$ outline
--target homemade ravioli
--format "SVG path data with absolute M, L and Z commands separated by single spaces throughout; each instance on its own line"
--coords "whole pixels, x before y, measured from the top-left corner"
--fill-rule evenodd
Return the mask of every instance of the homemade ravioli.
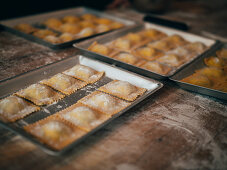
M 140 64 L 142 61 L 137 57 L 132 54 L 125 52 L 120 52 L 120 53 L 113 57 L 113 58 L 129 64 L 136 65 L 140 65 Z
M 116 113 L 117 113 L 125 108 L 130 105 L 130 103 L 117 98 L 105 93 L 97 91 L 96 91 L 85 97 L 80 100 L 79 99 L 79 103 L 81 103 L 96 110 L 106 114 L 108 115 L 112 115 Z
M 42 82 L 40 83 L 45 84 L 63 93 L 67 95 L 69 95 L 79 89 L 85 86 L 87 83 L 76 79 L 70 76 L 60 73 L 56 75 L 50 78 L 50 79 L 40 81 Z
M 166 55 L 161 57 L 156 60 L 157 61 L 161 63 L 163 63 L 169 65 L 173 67 L 176 67 L 180 65 L 185 61 L 181 59 L 178 55 L 172 54 L 166 54 Z
M 26 116 L 32 113 L 33 112 L 38 111 L 40 108 L 28 102 L 21 98 L 14 95 L 10 96 L 1 100 L 0 101 L 0 119 L 4 121 L 5 122 L 13 122 Z
M 42 142 L 57 150 L 59 150 L 63 148 L 71 143 L 75 140 L 79 138 L 86 133 L 72 125 L 68 122 L 54 115 L 55 116 L 50 116 L 33 124 L 28 125 L 23 128 L 29 133 L 33 135 L 37 138 Z
M 147 70 L 149 70 L 156 73 L 160 74 L 165 75 L 171 71 L 171 67 L 164 65 L 160 63 L 153 61 L 155 62 L 151 61 L 149 61 L 147 62 L 142 65 L 141 64 L 141 68 L 143 68 Z
M 147 60 L 152 61 L 164 55 L 165 54 L 160 51 L 156 49 L 150 47 L 144 46 L 146 47 L 142 47 L 135 50 L 135 54 L 140 57 Z
M 88 131 L 96 127 L 109 118 L 109 117 L 104 114 L 98 112 L 86 106 L 79 103 L 77 103 L 73 105 L 58 113 L 60 117 L 68 121 L 82 129 Z
M 34 84 L 32 85 L 31 85 L 25 89 L 21 90 L 15 94 L 17 95 L 24 98 L 29 100 L 36 104 L 37 105 L 45 105 L 50 104 L 54 102 L 59 100 L 65 96 L 61 94 L 54 91 L 54 90 L 49 87 L 45 85 L 39 84 Z
M 100 44 L 95 41 L 96 42 L 94 42 L 88 47 L 88 51 L 89 50 L 96 53 L 102 54 L 102 55 L 111 57 L 113 52 L 113 49 L 112 49 L 106 45 Z
M 133 85 L 128 82 L 125 81 L 115 80 L 99 88 L 98 90 L 102 91 L 123 99 L 129 101 L 134 101 L 137 97 L 142 95 L 146 90 L 145 88 L 141 88 Z
M 78 64 L 77 65 L 68 70 L 64 71 L 63 73 L 67 75 L 71 76 L 86 82 L 89 83 L 93 83 L 99 80 L 104 74 L 104 72 L 99 72 L 87 66 L 82 65 Z

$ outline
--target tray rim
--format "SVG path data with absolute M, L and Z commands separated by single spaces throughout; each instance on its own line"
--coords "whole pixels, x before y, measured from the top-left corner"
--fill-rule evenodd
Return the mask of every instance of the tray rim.
M 128 69 L 127 67 L 131 68 L 130 69 L 129 71 L 134 72 L 131 70 L 137 70 L 136 74 L 137 73 L 150 78 L 154 78 L 159 80 L 163 80 L 168 79 L 172 76 L 195 60 L 199 58 L 205 53 L 210 50 L 214 48 L 219 44 L 219 40 L 215 40 L 199 35 L 184 31 L 169 27 L 155 24 L 153 23 L 147 22 L 143 22 L 143 25 L 142 25 L 135 27 L 119 32 L 114 32 L 107 35 L 104 35 L 97 37 L 92 38 L 88 40 L 82 42 L 74 43 L 73 46 L 74 47 L 78 49 L 82 52 L 88 54 L 90 53 L 94 55 L 97 59 L 101 61 L 104 60 L 109 62 L 107 63 L 113 63 L 119 67 L 126 69 Z M 115 36 L 118 38 L 122 36 L 121 34 L 125 35 L 126 34 L 132 31 L 133 32 L 137 32 L 141 30 L 146 28 L 146 25 L 152 25 L 156 26 L 173 31 L 178 32 L 181 34 L 185 34 L 185 36 L 191 36 L 189 35 L 195 36 L 199 38 L 203 38 L 208 40 L 213 41 L 213 44 L 208 47 L 205 51 L 191 60 L 188 61 L 178 68 L 173 72 L 166 75 L 159 74 L 130 64 L 117 60 L 113 58 L 96 53 L 90 51 L 80 46 L 85 46 L 88 44 L 90 44 L 95 41 L 99 41 L 106 38 L 106 37 Z M 107 41 L 106 43 L 110 42 L 111 41 Z M 140 73 L 137 72 L 139 71 Z
M 4 20 L 0 20 L 0 28 L 1 28 L 5 31 L 9 32 L 33 42 L 46 46 L 53 49 L 61 49 L 72 46 L 73 43 L 79 42 L 92 38 L 96 37 L 113 32 L 121 31 L 129 28 L 134 27 L 141 24 L 141 22 L 133 20 L 127 19 L 129 18 L 124 18 L 111 14 L 83 6 L 77 6 L 79 7 L 61 9 L 59 10 L 55 10 L 47 12 L 26 16 L 17 17 Z M 114 18 L 124 21 L 130 22 L 133 24 L 131 25 L 126 25 L 122 28 L 117 29 L 115 30 L 111 30 L 104 32 L 95 34 L 90 36 L 84 37 L 70 41 L 62 43 L 56 44 L 51 43 L 40 38 L 33 36 L 34 35 L 24 33 L 4 24 L 6 22 L 13 22 L 22 19 L 30 19 L 34 17 L 42 16 L 47 15 L 52 15 L 56 13 L 69 11 L 72 10 L 77 10 L 77 11 L 81 10 L 86 12 L 87 11 L 91 13 L 94 13 L 101 16 L 113 19 Z
M 121 68 L 115 67 L 103 62 L 100 63 L 107 65 L 114 68 L 115 69 L 120 70 L 139 77 L 157 84 L 157 87 L 154 89 L 149 91 L 142 96 L 140 97 L 127 107 L 111 117 L 106 121 L 90 131 L 80 138 L 75 141 L 64 148 L 60 150 L 55 150 L 44 144 L 40 142 L 34 137 L 21 128 L 16 128 L 18 127 L 11 125 L 14 123 L 6 123 L 0 120 L 0 125 L 16 134 L 21 136 L 34 144 L 39 147 L 47 153 L 56 156 L 61 155 L 65 153 L 84 140 L 92 134 L 96 132 L 100 129 L 105 126 L 113 120 L 115 119 L 141 102 L 159 90 L 164 86 L 163 83 L 159 82 L 159 81 L 148 78 Z M 58 64 L 64 61 L 62 60 L 55 62 L 41 67 L 43 68 L 47 67 L 51 67 L 51 65 Z M 22 75 L 31 73 L 34 71 L 40 70 L 41 68 L 37 68 L 28 72 L 15 76 L 16 77 L 22 76 Z M 65 60 L 70 60 L 75 57 L 78 57 L 82 55 L 80 54 L 76 54 L 74 55 L 64 59 Z M 95 60 L 88 57 L 84 56 L 81 57 L 83 57 L 88 58 L 92 60 Z M 96 60 L 94 61 L 100 62 Z M 54 112 L 52 115 L 55 114 Z
M 200 94 L 209 96 L 217 98 L 222 100 L 226 100 L 227 102 L 227 93 L 217 90 L 200 86 L 191 84 L 189 83 L 183 82 L 177 78 L 176 77 L 180 74 L 182 73 L 180 72 L 184 70 L 182 69 L 181 69 L 169 78 L 170 80 L 171 81 L 178 85 L 181 88 L 190 91 L 195 92 Z M 227 43 L 225 43 L 218 41 L 219 43 L 213 48 L 208 51 L 202 55 L 201 56 L 201 57 L 187 65 L 184 69 L 188 69 L 197 63 L 201 63 L 205 57 L 206 58 L 212 56 L 216 51 L 225 46 L 227 46 Z M 226 96 L 223 98 L 219 97 L 219 96 L 223 96 L 221 95 Z M 217 95 L 219 95 L 218 96 L 214 96 Z M 193 71 L 195 70 L 194 68 Z

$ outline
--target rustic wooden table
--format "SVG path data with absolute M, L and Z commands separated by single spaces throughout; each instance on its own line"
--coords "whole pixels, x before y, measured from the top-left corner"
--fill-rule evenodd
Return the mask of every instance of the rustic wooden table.
M 185 91 L 177 87 L 170 82 L 164 82 L 166 86 L 158 92 L 109 124 L 88 138 L 68 153 L 61 156 L 50 156 L 31 143 L 7 130 L 0 127 L 0 169 L 20 170 L 31 169 L 49 169 L 47 170 L 67 169 L 118 170 L 183 169 L 227 169 L 227 107 L 226 102 L 205 96 Z M 15 36 L 6 32 L 0 32 L 0 78 L 1 80 L 53 62 L 74 54 L 76 50 L 72 48 L 59 51 L 54 51 L 45 47 Z M 201 34 L 201 30 L 211 31 L 224 37 L 227 33 L 214 26 L 219 20 L 215 20 L 203 23 L 199 22 L 199 18 L 194 17 L 192 14 L 188 15 L 171 11 L 166 16 L 186 21 L 190 24 L 192 29 L 190 31 Z M 121 9 L 109 12 L 121 16 L 127 16 L 134 18 L 141 19 L 143 15 L 130 10 Z M 224 18 L 224 12 L 220 11 L 216 17 L 219 18 Z

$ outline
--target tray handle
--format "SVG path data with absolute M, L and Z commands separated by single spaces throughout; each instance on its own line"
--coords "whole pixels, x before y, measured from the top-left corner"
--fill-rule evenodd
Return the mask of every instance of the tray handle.
M 152 15 L 148 15 L 150 14 L 146 15 L 145 15 L 143 19 L 144 21 L 157 24 L 160 25 L 161 25 L 173 28 L 180 30 L 184 30 L 185 31 L 189 29 L 189 27 L 186 23 L 182 22 L 176 21 L 165 19 Z

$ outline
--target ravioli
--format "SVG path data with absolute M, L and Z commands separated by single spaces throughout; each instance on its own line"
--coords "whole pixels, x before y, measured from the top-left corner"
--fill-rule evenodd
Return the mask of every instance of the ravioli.
M 97 91 L 96 91 L 85 97 L 80 100 L 79 99 L 79 103 L 81 103 L 98 111 L 104 113 L 108 115 L 112 115 L 117 113 L 130 105 L 130 103 L 117 98 L 105 93 Z
M 98 112 L 84 105 L 77 103 L 64 110 L 59 112 L 58 115 L 62 118 L 68 121 L 82 129 L 82 130 L 89 131 L 96 127 L 102 123 L 109 118 L 109 117 L 104 114 Z
M 133 85 L 129 83 L 126 81 L 115 80 L 103 86 L 98 89 L 100 91 L 104 91 L 102 92 L 108 93 L 112 95 L 123 99 L 129 101 L 134 101 L 137 97 L 142 95 L 146 90 L 145 88 L 141 88 Z
M 223 59 L 216 57 L 212 56 L 204 59 L 204 63 L 208 66 L 222 68 L 225 66 L 225 63 Z
M 62 24 L 62 23 L 59 19 L 55 18 L 50 18 L 44 22 L 44 26 L 45 25 L 50 28 L 57 30 L 58 30 L 58 29 Z
M 10 96 L 5 98 L 1 100 L 0 101 L 0 119 L 4 121 L 5 122 L 13 122 L 19 119 L 21 119 L 26 116 L 34 112 L 39 110 L 40 108 L 28 102 L 21 98 L 14 95 L 12 95 Z
M 172 68 L 168 66 L 164 65 L 154 61 L 149 61 L 147 62 L 140 66 L 140 67 L 153 72 L 160 74 L 165 75 L 170 72 Z
M 205 76 L 197 74 L 194 74 L 182 80 L 184 82 L 196 85 L 205 87 L 210 88 L 211 88 L 212 84 L 212 82 Z
M 146 29 L 140 32 L 140 34 L 141 34 L 143 38 L 150 40 L 150 41 L 159 40 L 168 36 L 164 33 L 160 31 L 153 29 Z
M 112 56 L 114 52 L 113 49 L 112 49 L 106 45 L 100 44 L 95 41 L 95 42 L 92 43 L 88 48 L 88 50 L 102 55 L 111 57 Z
M 57 116 L 53 115 L 32 124 L 25 126 L 24 128 L 27 132 L 31 134 L 37 138 L 42 142 L 54 149 L 59 150 L 63 148 L 71 143 L 85 134 L 85 132 L 74 126 L 68 122 L 62 119 Z
M 76 34 L 80 32 L 81 28 L 81 27 L 76 24 L 68 23 L 64 23 L 66 24 L 63 24 L 60 26 L 58 31 L 65 33 L 67 33 Z
M 99 72 L 87 66 L 82 65 L 78 64 L 77 65 L 68 70 L 64 71 L 63 73 L 67 75 L 71 76 L 86 82 L 89 83 L 93 83 L 99 80 L 104 74 L 104 72 Z
M 37 105 L 45 105 L 50 104 L 54 102 L 59 100 L 65 96 L 61 94 L 56 92 L 52 89 L 46 85 L 38 84 L 39 83 L 31 85 L 25 89 L 23 89 L 16 93 L 16 95 L 17 95 L 31 101 Z
M 50 30 L 46 29 L 43 29 L 41 30 L 36 31 L 32 34 L 35 36 L 39 38 L 43 39 L 48 36 L 53 35 L 51 36 L 55 36 L 58 35 L 54 32 Z
M 60 73 L 56 75 L 50 78 L 50 79 L 40 81 L 42 82 L 40 83 L 45 84 L 63 93 L 67 95 L 69 95 L 79 89 L 85 86 L 86 86 L 87 83 L 76 79 L 70 76 Z
M 142 61 L 137 57 L 132 54 L 125 52 L 120 52 L 120 53 L 113 57 L 113 58 L 129 64 L 135 65 L 139 65 Z
M 183 60 L 178 56 L 174 54 L 166 54 L 165 56 L 161 57 L 156 60 L 157 61 L 161 63 L 163 63 L 173 67 L 175 67 L 179 66 L 184 63 L 184 60 Z
M 74 24 L 80 21 L 80 18 L 75 16 L 67 15 L 68 16 L 64 16 L 62 19 L 63 22 L 66 23 L 73 23 Z
M 212 77 L 217 79 L 221 78 L 224 74 L 223 70 L 215 67 L 205 67 L 205 68 L 198 70 L 196 70 L 196 72 L 202 75 L 206 76 L 210 78 L 212 78 Z
M 30 34 L 38 30 L 38 29 L 29 24 L 21 23 L 23 24 L 19 24 L 14 27 L 16 29 L 20 31 L 25 33 Z
M 164 55 L 165 54 L 160 51 L 153 48 L 151 48 L 146 46 L 144 47 L 143 47 L 136 49 L 134 53 L 138 56 L 142 58 L 147 60 L 152 61 Z

